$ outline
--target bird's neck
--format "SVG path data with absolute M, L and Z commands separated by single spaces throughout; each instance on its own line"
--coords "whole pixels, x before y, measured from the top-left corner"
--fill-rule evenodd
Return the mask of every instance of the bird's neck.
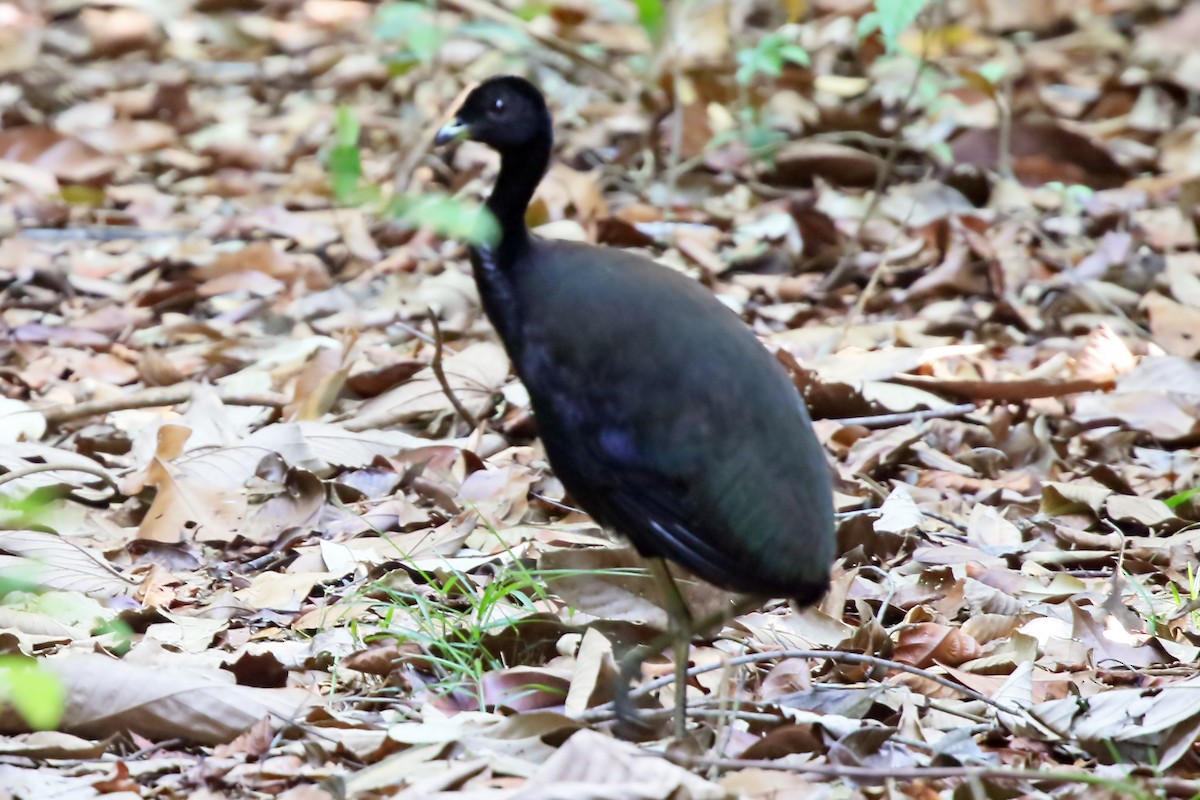
M 501 151 L 501 167 L 496 183 L 486 205 L 499 223 L 501 234 L 498 250 L 502 258 L 505 253 L 515 253 L 527 243 L 529 236 L 525 221 L 525 213 L 536 189 L 548 167 L 552 144 L 551 136 L 549 132 L 519 150 Z

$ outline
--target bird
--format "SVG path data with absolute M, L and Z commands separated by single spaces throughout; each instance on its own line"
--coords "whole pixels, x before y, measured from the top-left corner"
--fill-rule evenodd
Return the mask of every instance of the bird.
M 827 590 L 836 548 L 830 466 L 803 399 L 786 371 L 737 314 L 696 280 L 639 254 L 606 246 L 538 238 L 526 228 L 526 210 L 549 165 L 553 148 L 553 118 L 541 90 L 520 76 L 502 75 L 477 84 L 434 138 L 437 147 L 470 138 L 499 153 L 499 172 L 485 206 L 498 224 L 498 236 L 488 243 L 470 245 L 469 257 L 483 308 L 526 389 L 550 467 L 577 504 L 603 528 L 626 538 L 649 561 L 654 577 L 664 584 L 670 637 L 675 646 L 675 736 L 682 739 L 686 728 L 686 670 L 689 641 L 698 630 L 665 562 L 673 562 L 715 586 L 752 598 L 788 598 L 801 607 L 815 604 Z M 630 714 L 626 692 L 634 671 L 626 660 L 618 693 L 618 714 Z

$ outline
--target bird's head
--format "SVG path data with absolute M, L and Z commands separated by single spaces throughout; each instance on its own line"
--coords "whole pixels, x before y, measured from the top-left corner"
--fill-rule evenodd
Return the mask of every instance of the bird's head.
M 478 141 L 499 151 L 518 150 L 547 140 L 551 134 L 551 116 L 541 92 L 527 80 L 513 76 L 502 76 L 487 80 L 469 93 L 452 120 L 440 129 L 435 139 L 437 145 L 467 139 Z

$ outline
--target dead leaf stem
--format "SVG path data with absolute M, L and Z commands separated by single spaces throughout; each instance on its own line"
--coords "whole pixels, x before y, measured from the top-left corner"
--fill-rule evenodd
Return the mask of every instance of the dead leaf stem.
M 669 200 L 667 208 L 668 218 L 672 217 L 678 176 L 678 166 L 680 162 L 683 140 L 684 109 L 682 104 L 681 85 L 683 77 L 678 45 L 679 21 L 687 8 L 687 0 L 683 0 L 671 8 L 669 14 L 669 34 L 670 48 L 674 51 L 671 66 L 672 127 L 666 174 Z

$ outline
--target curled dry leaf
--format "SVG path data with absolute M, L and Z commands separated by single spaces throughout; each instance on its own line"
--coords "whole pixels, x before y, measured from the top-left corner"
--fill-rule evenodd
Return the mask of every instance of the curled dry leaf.
M 1028 185 L 1039 185 L 1055 181 L 1066 184 L 1080 184 L 1098 189 L 1120 186 L 1129 178 L 1129 171 L 1121 165 L 1106 151 L 1084 136 L 1052 123 L 1018 122 L 1012 125 L 1008 138 L 1013 170 L 1017 178 Z M 952 142 L 955 163 L 973 165 L 985 170 L 995 171 L 999 162 L 1001 133 L 998 128 L 968 130 Z
M 979 644 L 970 636 L 959 629 L 933 623 L 924 623 L 905 628 L 900 631 L 893 658 L 897 661 L 919 667 L 928 667 L 938 663 L 956 666 L 978 657 L 981 652 Z
M 1191 698 L 1200 686 L 1200 679 L 1192 677 L 1167 685 L 1150 688 L 1114 689 L 1084 698 L 1076 696 L 1033 705 L 1029 713 L 1046 726 L 1035 734 L 1039 738 L 1047 738 L 1047 728 L 1056 737 L 1066 733 L 1081 744 L 1102 763 L 1110 763 L 1115 758 L 1147 758 L 1147 748 L 1155 750 L 1155 761 L 1167 769 L 1189 753 L 1200 730 L 1200 714 Z M 1026 727 L 1021 730 L 1026 736 L 1035 732 Z

